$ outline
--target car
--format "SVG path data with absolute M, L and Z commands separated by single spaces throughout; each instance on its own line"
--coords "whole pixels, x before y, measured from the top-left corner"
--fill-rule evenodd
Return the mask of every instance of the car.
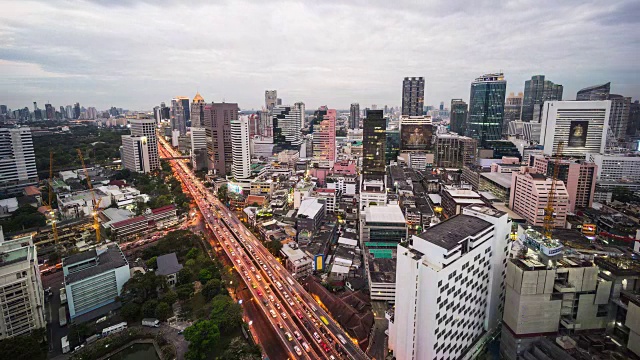
M 280 303 L 277 303 L 276 301 L 275 305 L 277 309 L 280 309 L 281 307 Z
M 294 306 L 295 304 L 290 298 L 288 301 L 289 305 Z
M 306 342 L 302 342 L 302 345 L 305 350 L 305 351 L 310 352 L 311 350 L 311 349 L 308 343 Z
M 276 301 L 275 300 L 273 296 L 274 295 L 269 295 L 269 300 L 272 302 Z
M 255 273 L 256 271 L 255 267 L 251 266 L 250 270 Z
M 270 313 L 273 318 L 276 318 L 277 316 L 276 312 L 274 310 L 270 310 Z
M 260 297 L 264 296 L 263 295 L 263 293 L 259 290 L 257 290 L 257 295 Z
M 241 260 L 240 259 L 236 259 L 236 262 L 239 264 L 241 264 Z
M 302 351 L 301 350 L 298 346 L 294 346 L 294 349 L 297 355 L 301 356 L 302 355 Z
M 321 339 L 318 333 L 316 332 L 314 332 L 313 335 L 314 339 L 319 342 L 321 342 Z
M 287 317 L 286 313 L 284 312 L 282 312 L 281 315 L 285 320 Z
M 286 338 L 287 336 L 288 341 L 292 341 L 293 339 L 293 338 L 291 334 L 292 333 L 286 332 L 285 333 Z
M 322 342 L 320 343 L 322 347 L 325 352 L 330 352 L 331 349 L 326 343 Z
M 282 324 L 281 323 L 277 323 L 278 328 L 283 329 L 284 328 Z
M 300 319 L 304 318 L 303 317 L 302 313 L 301 312 L 297 310 L 296 313 L 297 317 Z
M 302 335 L 297 331 L 294 331 L 294 334 L 297 340 L 301 340 L 302 339 Z
M 262 281 L 262 280 L 261 276 L 257 274 L 256 277 L 256 278 L 258 281 Z
M 257 285 L 256 284 L 252 282 L 251 284 L 252 288 L 255 288 L 253 289 L 257 288 Z

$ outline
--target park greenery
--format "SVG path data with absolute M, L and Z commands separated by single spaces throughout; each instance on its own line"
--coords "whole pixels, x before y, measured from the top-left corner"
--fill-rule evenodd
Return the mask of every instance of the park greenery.
M 46 217 L 34 207 L 28 204 L 26 204 L 21 206 L 8 218 L 0 222 L 0 225 L 5 233 L 16 232 L 31 228 L 42 227 L 46 225 Z
M 45 329 L 38 329 L 30 334 L 22 335 L 9 338 L 0 341 L 0 358 L 15 360 L 42 360 L 47 359 L 48 349 L 46 341 L 44 341 L 45 335 Z

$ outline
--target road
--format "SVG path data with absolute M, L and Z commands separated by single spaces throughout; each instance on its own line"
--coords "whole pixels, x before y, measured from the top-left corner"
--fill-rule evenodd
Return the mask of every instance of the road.
M 369 359 L 362 350 L 350 340 L 346 333 L 335 322 L 292 277 L 286 269 L 266 249 L 259 240 L 248 231 L 241 222 L 208 191 L 186 165 L 184 160 L 170 160 L 173 170 L 192 195 L 205 219 L 208 228 L 215 233 L 229 259 L 235 264 L 235 268 L 242 277 L 256 304 L 269 319 L 281 342 L 290 352 L 289 357 L 295 359 Z M 161 156 L 168 157 L 175 156 L 175 152 L 161 137 L 159 149 Z

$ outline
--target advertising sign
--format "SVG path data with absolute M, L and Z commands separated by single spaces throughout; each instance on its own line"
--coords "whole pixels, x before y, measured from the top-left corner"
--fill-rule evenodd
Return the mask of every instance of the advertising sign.
M 402 124 L 401 129 L 401 150 L 419 150 L 423 151 L 431 149 L 431 145 L 433 132 L 431 124 Z
M 586 143 L 588 127 L 588 121 L 572 121 L 570 127 L 569 137 L 568 142 L 568 147 L 585 147 Z

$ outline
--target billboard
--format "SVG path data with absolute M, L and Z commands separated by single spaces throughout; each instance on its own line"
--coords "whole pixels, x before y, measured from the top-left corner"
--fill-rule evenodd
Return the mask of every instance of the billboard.
M 588 121 L 571 121 L 570 128 L 568 143 L 568 147 L 585 147 L 586 143 L 588 127 Z
M 431 149 L 432 137 L 433 133 L 431 124 L 401 124 L 401 150 L 419 150 L 423 151 Z
M 316 255 L 314 260 L 315 264 L 314 268 L 316 272 L 317 271 L 323 271 L 324 257 L 323 255 Z

